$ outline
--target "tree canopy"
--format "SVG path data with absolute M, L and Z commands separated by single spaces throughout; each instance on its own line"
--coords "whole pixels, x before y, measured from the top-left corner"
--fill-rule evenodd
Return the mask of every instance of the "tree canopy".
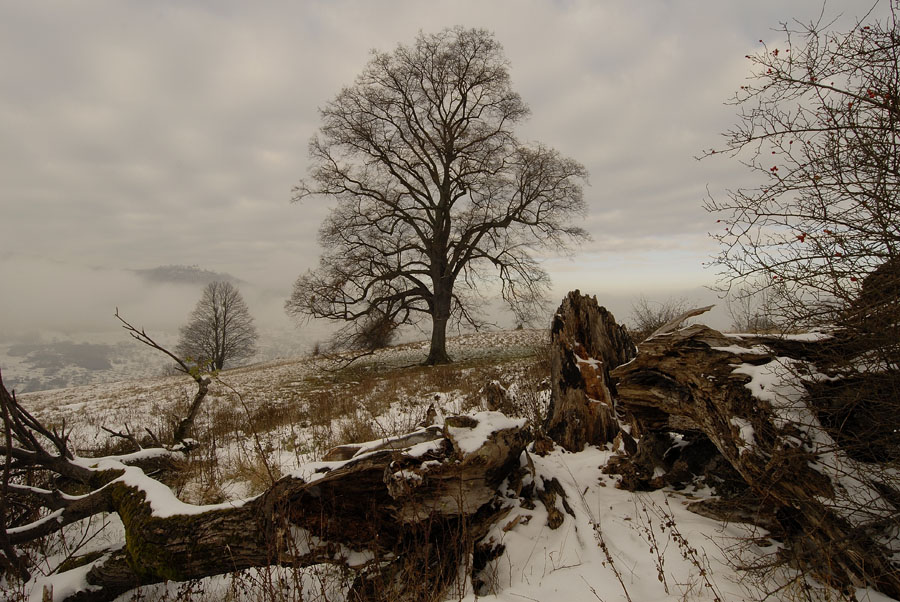
M 487 30 L 456 28 L 433 34 L 420 34 L 411 47 L 400 45 L 391 53 L 375 52 L 360 76 L 321 109 L 322 126 L 309 144 L 313 168 L 295 189 L 295 201 L 315 195 L 338 201 L 320 228 L 319 239 L 324 251 L 317 268 L 299 276 L 285 309 L 293 315 L 347 321 L 349 330 L 367 329 L 373 324 L 412 324 L 430 316 L 432 323 L 431 349 L 426 363 L 447 363 L 446 332 L 448 322 L 481 325 L 476 309 L 486 284 L 497 287 L 520 321 L 530 319 L 542 303 L 550 279 L 533 255 L 539 247 L 561 248 L 587 234 L 569 221 L 584 212 L 581 183 L 587 176 L 582 165 L 541 144 L 523 144 L 512 129 L 528 115 L 528 108 L 511 86 L 508 65 L 499 44 Z

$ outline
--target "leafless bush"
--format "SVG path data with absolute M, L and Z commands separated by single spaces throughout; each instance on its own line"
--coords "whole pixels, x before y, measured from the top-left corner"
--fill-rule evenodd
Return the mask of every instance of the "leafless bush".
M 731 329 L 735 332 L 742 333 L 764 333 L 777 332 L 780 328 L 773 315 L 771 292 L 766 288 L 753 289 L 741 287 L 732 291 L 726 299 L 726 306 L 732 321 Z
M 690 308 L 687 300 L 683 298 L 670 298 L 662 302 L 649 301 L 642 294 L 632 306 L 631 325 L 628 332 L 636 343 L 644 340 L 659 328 L 671 320 L 684 313 Z
M 718 266 L 723 291 L 740 285 L 770 292 L 770 309 L 792 324 L 829 323 L 853 301 L 865 276 L 900 253 L 900 231 L 897 226 L 900 179 L 900 5 L 895 0 L 875 4 L 861 20 L 840 32 L 825 12 L 813 23 L 784 22 L 780 29 L 783 40 L 747 56 L 752 71 L 731 102 L 738 108 L 738 125 L 724 133 L 725 147 L 708 151 L 706 155 L 725 155 L 741 161 L 757 178 L 759 184 L 731 190 L 721 198 L 708 198 L 705 208 L 715 213 L 721 228 L 714 235 L 721 249 L 713 264 Z M 873 17 L 880 12 L 889 13 L 883 19 Z

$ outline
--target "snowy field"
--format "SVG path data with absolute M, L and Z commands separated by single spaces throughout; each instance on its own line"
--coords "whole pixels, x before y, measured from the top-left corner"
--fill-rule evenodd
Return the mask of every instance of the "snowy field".
M 463 336 L 452 340 L 448 348 L 456 363 L 450 367 L 416 367 L 428 351 L 425 343 L 388 348 L 343 369 L 325 358 L 303 358 L 266 363 L 222 372 L 214 382 L 197 427 L 198 448 L 187 463 L 186 479 L 172 491 L 187 504 L 233 503 L 263 491 L 276 477 L 308 473 L 308 463 L 319 461 L 332 445 L 383 438 L 413 430 L 433 403 L 439 425 L 446 415 L 482 412 L 485 408 L 481 387 L 494 379 L 508 389 L 519 416 L 538 421 L 547 407 L 548 394 L 544 380 L 549 373 L 544 347 L 546 331 L 525 330 Z M 737 567 L 763 563 L 778 552 L 778 545 L 758 529 L 738 523 L 726 524 L 691 513 L 686 506 L 711 495 L 704 487 L 636 493 L 616 488 L 617 478 L 602 471 L 613 450 L 592 448 L 578 454 L 556 450 L 542 457 L 532 452 L 521 460 L 534 462 L 534 480 L 557 478 L 567 497 L 556 504 L 564 519 L 556 530 L 548 526 L 548 512 L 541 504 L 524 505 L 512 495 L 510 512 L 493 527 L 486 540 L 504 551 L 477 574 L 477 592 L 468 573 L 462 574 L 447 600 L 613 602 L 715 600 L 834 600 L 850 598 L 786 571 L 743 571 Z M 31 393 L 19 398 L 43 422 L 71 429 L 73 445 L 85 454 L 109 444 L 110 436 L 104 429 L 164 435 L 193 397 L 194 383 L 185 377 L 168 377 Z M 334 567 L 319 566 L 301 570 L 259 569 L 192 582 L 150 586 L 122 596 L 118 600 L 344 600 L 346 582 Z M 122 525 L 115 516 L 106 516 L 102 525 L 76 525 L 67 532 L 66 541 L 49 547 L 38 568 L 47 576 L 75 548 L 79 554 L 101 549 L 122 536 Z M 72 583 L 42 575 L 26 586 L 2 585 L 9 600 L 41 600 L 42 585 L 53 582 L 57 597 Z M 860 601 L 883 602 L 890 599 L 870 590 L 852 592 Z

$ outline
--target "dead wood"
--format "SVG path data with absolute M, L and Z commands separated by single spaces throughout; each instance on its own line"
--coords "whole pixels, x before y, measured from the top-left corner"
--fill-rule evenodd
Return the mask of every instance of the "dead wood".
M 651 338 L 658 335 L 670 332 L 676 329 L 684 322 L 689 319 L 703 314 L 712 309 L 715 305 L 710 305 L 702 307 L 690 309 L 681 313 L 665 323 L 650 334 L 647 338 Z
M 801 381 L 809 365 L 776 355 L 772 347 L 786 347 L 777 339 L 759 337 L 736 339 L 699 324 L 680 330 L 659 334 L 641 344 L 636 359 L 612 371 L 620 410 L 628 412 L 646 433 L 703 433 L 758 497 L 758 503 L 773 508 L 782 532 L 787 534 L 791 562 L 813 571 L 818 579 L 839 586 L 871 586 L 893 597 L 900 595 L 900 572 L 890 559 L 894 552 L 880 541 L 886 525 L 897 519 L 897 510 L 879 495 L 875 477 L 841 451 L 820 425 Z
M 179 421 L 173 432 L 173 442 L 181 443 L 185 441 L 193 426 L 201 406 L 207 395 L 211 379 L 207 376 L 201 373 L 199 366 L 189 366 L 186 361 L 162 346 L 149 336 L 143 328 L 139 329 L 128 322 L 120 314 L 116 307 L 115 317 L 121 322 L 123 327 L 133 339 L 168 356 L 175 362 L 178 370 L 190 376 L 197 385 L 197 390 L 191 403 L 186 417 Z M 155 439 L 155 435 L 150 435 Z
M 544 428 L 549 437 L 568 451 L 581 451 L 585 445 L 610 443 L 620 431 L 614 405 L 615 387 L 609 379 L 610 371 L 617 366 L 627 362 L 635 356 L 635 347 L 625 328 L 617 324 L 612 314 L 597 304 L 596 298 L 583 295 L 577 290 L 568 294 L 554 316 L 551 327 L 551 400 Z
M 137 586 L 169 580 L 182 581 L 254 567 L 272 565 L 305 566 L 327 562 L 360 570 L 359 591 L 379 582 L 383 600 L 417 600 L 439 595 L 458 574 L 458 563 L 470 555 L 475 544 L 507 509 L 496 489 L 518 465 L 527 440 L 524 420 L 515 421 L 495 413 L 447 419 L 443 430 L 434 427 L 398 440 L 382 442 L 344 462 L 325 463 L 311 475 L 283 477 L 261 496 L 248 501 L 200 508 L 179 502 L 170 490 L 118 456 L 88 460 L 74 457 L 65 445 L 65 435 L 44 429 L 0 384 L 0 391 L 8 436 L 3 450 L 14 471 L 38 467 L 64 476 L 90 492 L 77 495 L 65 492 L 60 485 L 51 490 L 8 484 L 3 496 L 26 495 L 53 513 L 51 520 L 41 519 L 19 526 L 4 524 L 1 539 L 6 549 L 51 534 L 76 521 L 103 511 L 117 513 L 125 528 L 125 545 L 91 561 L 83 589 L 66 595 L 62 600 L 110 600 Z M 141 450 L 139 455 L 170 454 L 167 450 Z M 43 446 L 48 438 L 56 449 Z
M 348 460 L 361 453 L 369 453 L 386 449 L 391 450 L 401 450 L 418 444 L 436 440 L 443 437 L 443 431 L 441 427 L 430 423 L 425 427 L 413 432 L 395 437 L 386 438 L 380 441 L 374 442 L 351 444 L 345 444 L 334 447 L 323 456 L 323 461 L 343 461 Z

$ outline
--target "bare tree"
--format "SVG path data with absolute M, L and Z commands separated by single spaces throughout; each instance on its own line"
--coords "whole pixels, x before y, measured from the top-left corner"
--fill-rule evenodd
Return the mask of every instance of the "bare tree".
M 204 289 L 203 294 L 192 313 L 189 321 L 180 331 L 180 339 L 176 349 L 176 354 L 197 366 L 199 370 L 222 370 L 227 362 L 249 358 L 255 354 L 258 335 L 248 308 L 237 288 L 228 281 L 216 281 L 208 284 Z
M 587 235 L 568 221 L 584 211 L 581 184 L 587 173 L 580 164 L 543 145 L 521 145 L 511 128 L 529 114 L 520 96 L 511 89 L 507 63 L 499 43 L 485 30 L 454 28 L 431 35 L 420 34 L 412 47 L 400 45 L 393 53 L 376 52 L 360 76 L 321 110 L 323 124 L 309 145 L 313 164 L 309 178 L 295 187 L 295 202 L 317 194 L 339 201 L 321 227 L 319 235 L 324 251 L 318 268 L 300 276 L 286 305 L 287 312 L 302 317 L 319 317 L 365 325 L 374 317 L 395 325 L 410 324 L 430 316 L 433 330 L 427 364 L 450 362 L 445 346 L 448 321 L 479 326 L 476 310 L 480 287 L 490 281 L 499 284 L 503 298 L 523 321 L 531 317 L 542 303 L 550 279 L 532 255 L 540 247 L 562 248 L 570 241 Z
M 731 328 L 735 333 L 763 333 L 784 330 L 775 320 L 771 308 L 771 302 L 772 293 L 770 289 L 764 288 L 752 291 L 745 291 L 743 286 L 732 290 L 732 294 L 726 300 L 726 307 L 732 321 Z
M 792 324 L 832 320 L 855 300 L 865 276 L 900 254 L 900 66 L 900 33 L 897 0 L 890 0 L 888 18 L 879 21 L 868 14 L 848 31 L 836 31 L 822 18 L 808 25 L 782 25 L 785 41 L 777 47 L 764 46 L 757 54 L 748 56 L 754 72 L 733 101 L 741 109 L 739 126 L 726 133 L 726 144 L 721 151 L 738 158 L 761 178 L 759 186 L 730 191 L 726 198 L 708 200 L 706 208 L 719 214 L 722 228 L 716 235 L 722 246 L 717 261 L 725 288 L 740 286 L 746 294 L 769 289 L 772 311 Z
M 769 314 L 785 328 L 826 323 L 836 325 L 815 358 L 815 371 L 797 362 L 784 368 L 809 392 L 808 406 L 823 435 L 858 465 L 847 474 L 877 483 L 878 495 L 855 494 L 842 502 L 844 515 L 864 516 L 875 508 L 894 508 L 881 524 L 896 524 L 896 493 L 898 413 L 900 396 L 900 302 L 900 89 L 900 2 L 891 0 L 875 4 L 872 11 L 843 32 L 822 17 L 810 24 L 782 25 L 783 43 L 749 56 L 754 74 L 734 99 L 741 111 L 739 126 L 726 133 L 725 153 L 737 157 L 761 178 L 759 186 L 732 190 L 725 199 L 708 199 L 707 208 L 719 214 L 723 229 L 716 235 L 722 246 L 717 260 L 724 288 L 735 290 L 745 299 L 760 298 L 769 304 Z M 873 552 L 853 551 L 863 564 L 846 558 L 844 572 L 877 582 L 882 591 L 900 592 L 900 575 Z M 854 517 L 853 528 L 834 540 L 841 554 L 848 554 L 878 528 L 864 527 Z M 840 565 L 823 544 L 825 569 Z M 767 473 L 778 474 L 774 453 L 767 461 Z M 819 526 L 797 530 L 815 535 Z M 887 12 L 887 18 L 874 18 L 875 10 Z M 802 517 L 818 516 L 804 507 Z M 796 483 L 806 479 L 794 472 Z M 783 499 L 802 508 L 787 495 Z

